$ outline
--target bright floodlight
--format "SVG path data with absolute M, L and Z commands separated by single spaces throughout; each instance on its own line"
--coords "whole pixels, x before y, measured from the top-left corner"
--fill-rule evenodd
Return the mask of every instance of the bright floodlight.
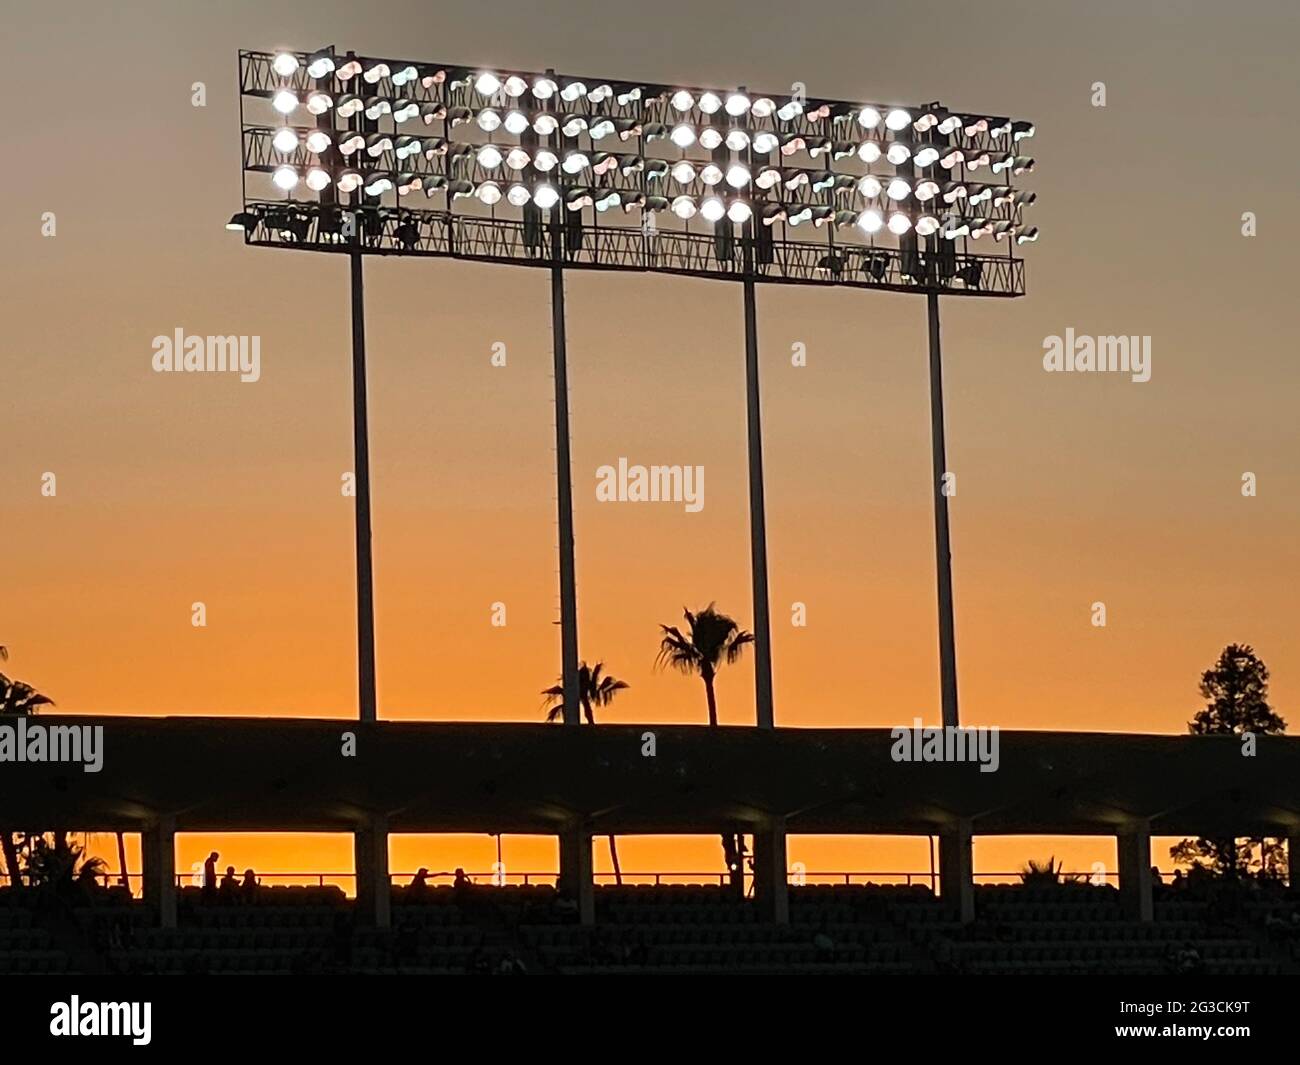
M 272 105 L 275 110 L 282 114 L 287 115 L 293 112 L 298 106 L 299 102 L 296 94 L 288 90 L 278 90 L 272 99 Z
M 726 171 L 726 181 L 732 188 L 741 189 L 745 187 L 749 184 L 751 177 L 749 170 L 742 164 L 734 164 Z
M 297 57 L 290 53 L 278 53 L 272 63 L 272 68 L 276 74 L 282 77 L 289 77 L 297 71 L 299 64 Z
M 910 125 L 912 120 L 910 114 L 905 110 L 896 108 L 890 111 L 887 115 L 885 121 L 886 126 L 889 130 L 897 132 L 906 128 Z
M 872 234 L 878 232 L 885 223 L 880 211 L 873 209 L 864 210 L 858 217 L 856 223 L 865 233 Z
M 724 203 L 719 197 L 711 196 L 705 199 L 700 206 L 700 213 L 702 217 L 711 222 L 717 222 L 726 214 L 726 208 Z
M 322 50 L 311 55 L 308 62 L 307 69 L 308 76 L 318 80 L 325 77 L 336 69 L 333 56 L 326 50 Z

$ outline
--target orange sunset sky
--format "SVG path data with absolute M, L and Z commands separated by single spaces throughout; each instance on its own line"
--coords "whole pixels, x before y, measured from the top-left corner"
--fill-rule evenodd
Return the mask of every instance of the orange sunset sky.
M 1100 2 L 1081 6 L 988 0 L 976 18 L 954 4 L 826 2 L 798 15 L 776 4 L 449 3 L 51 3 L 7 17 L 0 87 L 11 102 L 0 267 L 6 334 L 0 349 L 0 640 L 12 652 L 6 671 L 54 697 L 57 714 L 355 716 L 352 501 L 339 488 L 352 463 L 347 260 L 248 248 L 222 225 L 240 205 L 237 49 L 334 45 L 364 53 L 787 92 L 799 80 L 812 96 L 943 103 L 1034 120 L 1039 243 L 1029 246 L 1026 299 L 943 301 L 943 339 L 962 723 L 1010 728 L 1181 732 L 1199 705 L 1196 680 L 1228 641 L 1251 642 L 1273 671 L 1272 705 L 1293 720 L 1300 673 L 1295 627 L 1300 436 L 1296 332 L 1283 320 L 1296 280 L 1294 3 Z M 545 272 L 447 261 L 368 260 L 366 275 L 380 717 L 392 719 L 536 721 L 559 668 L 549 294 Z M 939 718 L 924 300 L 904 295 L 765 286 L 758 291 L 777 725 L 885 726 Z M 622 722 L 705 722 L 700 681 L 653 669 L 658 627 L 711 600 L 750 626 L 741 289 L 705 280 L 571 273 L 567 285 L 581 653 L 632 685 L 606 714 Z M 345 837 L 181 837 L 179 869 L 216 848 L 241 871 L 349 870 L 351 840 Z M 596 468 L 619 460 L 705 466 L 705 508 L 596 502 Z M 186 332 L 261 336 L 262 380 L 151 371 L 152 337 Z M 1152 379 L 1043 372 L 1044 337 L 1075 332 L 1151 336 Z M 926 840 L 793 838 L 789 857 L 813 870 L 929 870 Z M 1115 861 L 1113 840 L 978 840 L 976 872 L 1003 871 L 1053 851 L 1075 869 Z M 392 869 L 489 868 L 497 842 L 478 837 L 393 839 Z M 717 837 L 623 840 L 624 870 L 721 870 Z M 753 723 L 752 657 L 720 677 L 722 723 Z M 508 871 L 554 869 L 553 840 L 508 837 L 501 846 Z M 807 627 L 790 625 L 792 603 L 806 603 Z M 1243 473 L 1258 476 L 1258 496 L 1242 497 Z M 1241 235 L 1245 211 L 1256 212 L 1258 236 Z M 1106 603 L 1107 626 L 1091 625 L 1093 602 Z M 492 627 L 492 603 L 506 603 L 507 625 Z M 206 628 L 190 625 L 195 601 L 206 604 Z M 55 212 L 58 235 L 42 236 L 43 213 Z M 791 366 L 793 344 L 806 345 L 807 367 Z M 191 106 L 193 83 L 205 83 L 206 107 Z M 44 473 L 57 475 L 57 496 L 41 495 Z M 111 836 L 94 845 L 116 867 Z

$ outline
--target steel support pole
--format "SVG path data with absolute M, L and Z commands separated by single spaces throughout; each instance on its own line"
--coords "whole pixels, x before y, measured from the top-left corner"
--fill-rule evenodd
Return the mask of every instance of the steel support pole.
M 361 721 L 377 720 L 376 701 L 372 552 L 364 311 L 364 295 L 362 253 L 354 249 L 350 254 L 352 340 L 352 381 L 353 387 L 356 562 L 359 714 Z
M 563 229 L 553 225 L 553 264 L 551 269 L 556 449 L 557 501 L 560 596 L 563 705 L 563 720 L 565 725 L 579 725 L 581 721 L 579 698 L 579 662 L 577 620 L 575 550 L 569 420 L 564 285 L 562 263 Z
M 747 226 L 745 245 L 746 276 L 743 285 L 746 359 L 749 495 L 751 535 L 751 560 L 754 621 L 756 714 L 758 727 L 770 729 L 774 727 L 769 601 L 763 472 L 761 418 L 755 290 L 752 259 L 753 247 Z
M 934 503 L 942 718 L 944 726 L 955 726 L 959 724 L 953 593 L 948 506 L 944 481 L 946 472 L 939 309 L 938 293 L 931 292 L 927 294 L 928 312 L 931 425 L 932 429 L 932 462 Z

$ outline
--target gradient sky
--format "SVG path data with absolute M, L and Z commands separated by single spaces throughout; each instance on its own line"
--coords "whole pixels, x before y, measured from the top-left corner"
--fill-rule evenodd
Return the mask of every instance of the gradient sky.
M 352 510 L 338 483 L 352 464 L 346 260 L 247 248 L 221 226 L 240 205 L 237 49 L 334 45 L 367 53 L 780 91 L 801 80 L 812 96 L 923 102 L 1034 119 L 1039 243 L 1026 249 L 1029 296 L 1015 301 L 944 300 L 943 334 L 962 722 L 1020 728 L 1180 732 L 1198 706 L 1197 679 L 1227 641 L 1251 642 L 1273 670 L 1273 705 L 1289 717 L 1300 676 L 1292 606 L 1300 493 L 1296 342 L 1281 316 L 1293 278 L 1297 9 L 1293 3 L 982 3 L 976 16 L 952 4 L 825 2 L 798 14 L 769 3 L 325 3 L 42 3 L 7 19 L 0 88 L 14 105 L 7 128 L 0 488 L 0 638 L 13 652 L 7 672 L 36 684 L 69 713 L 354 715 Z M 367 276 L 380 716 L 393 719 L 533 720 L 559 669 L 548 290 L 544 272 L 441 261 L 368 261 Z M 768 287 L 758 292 L 777 724 L 880 727 L 939 717 L 924 301 L 907 295 Z M 622 721 L 704 721 L 699 681 L 653 671 L 657 626 L 710 601 L 750 624 L 741 290 L 705 280 L 570 273 L 567 283 L 581 649 L 632 685 L 608 713 Z M 705 465 L 706 508 L 596 503 L 595 468 L 618 460 Z M 262 380 L 152 372 L 151 338 L 175 331 L 261 335 Z M 1152 380 L 1043 372 L 1043 339 L 1065 331 L 1152 336 Z M 813 867 L 928 869 L 924 842 L 795 841 L 790 856 Z M 350 868 L 347 840 L 221 840 L 239 868 Z M 624 868 L 717 868 L 719 847 L 710 839 L 627 841 Z M 996 869 L 1047 850 L 1115 867 L 1112 842 L 983 841 L 976 869 Z M 393 867 L 487 867 L 496 845 L 478 836 L 463 846 L 395 841 Z M 753 722 L 751 662 L 721 676 L 722 722 Z M 512 840 L 511 868 L 555 862 L 551 840 Z M 185 837 L 182 869 L 212 842 Z M 792 602 L 807 604 L 807 628 L 789 625 Z M 1240 235 L 1244 211 L 1257 212 L 1258 237 Z M 489 365 L 493 343 L 507 344 L 508 367 Z M 207 628 L 190 625 L 192 602 L 206 603 Z M 1242 498 L 1243 472 L 1258 475 L 1258 497 Z M 493 602 L 507 604 L 507 627 L 490 626 Z M 1090 624 L 1092 602 L 1107 604 L 1107 627 Z M 45 471 L 58 475 L 57 497 L 40 495 Z M 57 237 L 41 236 L 42 213 L 56 213 Z M 808 366 L 790 366 L 793 343 L 806 344 Z M 206 84 L 206 107 L 191 106 L 192 83 Z

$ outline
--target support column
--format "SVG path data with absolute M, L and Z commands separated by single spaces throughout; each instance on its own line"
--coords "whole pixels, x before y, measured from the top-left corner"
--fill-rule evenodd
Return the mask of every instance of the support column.
M 169 815 L 159 818 L 141 832 L 142 846 L 143 897 L 153 911 L 158 927 L 166 929 L 177 928 L 178 892 L 176 884 L 175 839 L 175 819 Z
M 1288 880 L 1290 888 L 1294 892 L 1300 889 L 1300 834 L 1294 834 L 1287 837 L 1288 867 Z
M 1153 920 L 1153 886 L 1151 872 L 1151 842 L 1149 822 L 1141 821 L 1125 827 L 1117 835 L 1117 846 L 1120 898 L 1124 913 L 1129 919 L 1148 922 Z
M 557 504 L 559 563 L 561 646 L 561 669 L 563 694 L 563 722 L 567 725 L 581 724 L 576 591 L 576 571 L 567 372 L 567 349 L 563 269 L 563 227 L 558 223 L 558 214 L 552 222 L 552 242 L 553 264 L 551 269 L 553 362 L 556 451 Z
M 955 655 L 955 629 L 948 506 L 944 486 L 946 467 L 939 309 L 938 293 L 931 292 L 927 294 L 928 308 L 929 356 L 932 438 L 932 490 L 934 494 L 935 537 L 942 714 L 944 727 L 959 725 L 957 682 Z
M 747 423 L 752 586 L 754 622 L 756 714 L 758 728 L 774 728 L 770 619 L 763 469 L 761 418 L 755 288 L 753 277 L 752 221 L 746 224 L 744 247 L 746 275 L 743 285 L 746 362 Z
M 940 833 L 939 850 L 939 869 L 941 898 L 950 905 L 955 916 L 964 924 L 972 922 L 975 916 L 975 907 L 973 869 L 973 840 L 971 822 L 963 820 L 952 827 Z
M 560 834 L 560 875 L 557 887 L 561 895 L 576 901 L 578 908 L 579 922 L 583 925 L 595 924 L 593 867 L 592 862 L 592 833 L 582 825 L 573 825 L 565 828 Z
M 382 928 L 391 927 L 391 882 L 389 872 L 387 817 L 376 814 L 371 815 L 368 822 L 354 832 L 354 865 L 356 877 L 356 924 Z
M 753 835 L 754 859 L 755 893 L 762 919 L 781 925 L 789 924 L 789 902 L 786 822 L 784 817 L 773 817 L 767 826 L 758 826 Z
M 350 253 L 354 443 L 355 513 L 355 561 L 356 565 L 359 717 L 363 721 L 376 721 L 376 696 L 370 483 L 369 468 L 367 391 L 364 314 L 363 258 L 359 249 Z

